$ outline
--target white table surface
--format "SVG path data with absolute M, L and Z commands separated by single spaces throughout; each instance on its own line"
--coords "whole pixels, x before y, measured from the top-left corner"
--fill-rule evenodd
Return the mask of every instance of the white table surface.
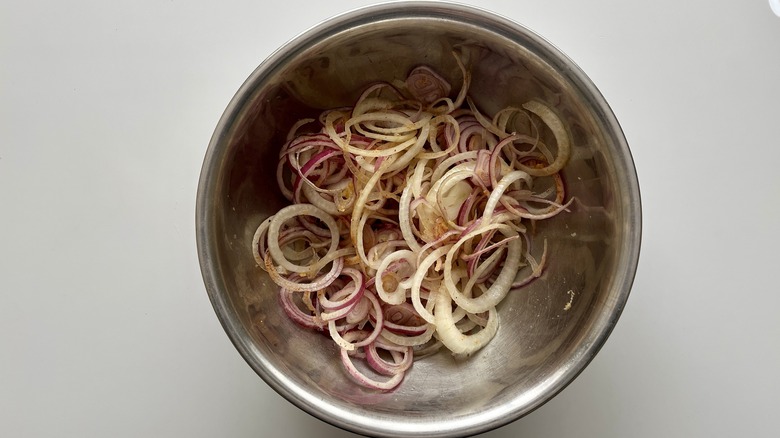
M 270 389 L 240 357 L 221 328 L 207 298 L 197 262 L 194 222 L 196 184 L 208 140 L 226 104 L 250 72 L 278 46 L 321 20 L 370 1 L 283 1 L 273 8 L 262 1 L 1 1 L 0 9 L 0 436 L 8 437 L 215 437 L 304 436 L 337 437 L 350 435 L 298 410 Z M 591 365 L 559 396 L 524 418 L 484 437 L 645 437 L 778 436 L 780 396 L 780 299 L 778 288 L 780 229 L 780 21 L 766 0 L 552 1 L 470 1 L 515 20 L 542 34 L 574 59 L 600 88 L 622 124 L 634 155 L 642 191 L 644 230 L 640 266 L 629 302 L 612 336 Z

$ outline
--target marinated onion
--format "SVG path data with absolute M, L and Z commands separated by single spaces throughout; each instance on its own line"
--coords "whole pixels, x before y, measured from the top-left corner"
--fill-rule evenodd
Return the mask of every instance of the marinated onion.
M 328 334 L 341 351 L 341 360 L 348 374 L 360 385 L 378 390 L 391 390 L 401 383 L 416 357 L 445 347 L 458 356 L 469 356 L 488 344 L 499 328 L 499 306 L 504 297 L 542 275 L 548 257 L 546 241 L 540 261 L 533 258 L 526 224 L 557 215 L 568 207 L 560 173 L 571 156 L 570 138 L 562 121 L 551 108 L 537 99 L 499 111 L 492 120 L 480 113 L 468 93 L 470 74 L 457 56 L 464 82 L 455 100 L 449 98 L 450 83 L 426 65 L 413 69 L 405 82 L 375 84 L 365 90 L 352 107 L 327 110 L 316 119 L 303 119 L 293 126 L 280 152 L 277 176 L 280 192 L 292 203 L 261 223 L 252 239 L 252 250 L 258 265 L 278 284 L 281 307 L 296 324 Z M 522 117 L 530 128 L 524 133 L 510 129 L 512 117 Z M 546 127 L 556 145 L 543 144 L 540 132 Z

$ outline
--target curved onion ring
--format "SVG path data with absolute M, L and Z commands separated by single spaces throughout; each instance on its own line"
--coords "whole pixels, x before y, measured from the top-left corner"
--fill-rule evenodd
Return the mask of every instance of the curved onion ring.
M 452 266 L 458 249 L 471 238 L 495 228 L 507 237 L 512 237 L 513 233 L 502 226 L 488 225 L 471 232 L 463 237 L 449 249 L 444 264 L 444 285 L 449 296 L 461 307 L 469 313 L 480 313 L 495 307 L 506 295 L 510 289 L 519 269 L 522 252 L 521 240 L 517 239 L 509 241 L 507 245 L 507 256 L 499 275 L 488 290 L 477 298 L 469 298 L 460 293 L 455 284 Z
M 306 272 L 310 269 L 310 266 L 304 266 L 296 265 L 288 261 L 282 252 L 279 243 L 279 235 L 281 226 L 287 221 L 301 215 L 312 216 L 320 220 L 327 226 L 330 231 L 331 242 L 327 252 L 329 253 L 333 252 L 338 248 L 339 238 L 339 228 L 334 218 L 322 210 L 311 204 L 294 204 L 284 208 L 274 215 L 269 223 L 267 233 L 268 249 L 274 261 L 279 265 L 289 271 L 301 273 Z
M 498 315 L 494 306 L 488 309 L 488 316 L 487 325 L 475 334 L 469 335 L 463 334 L 454 323 L 452 311 L 452 302 L 450 296 L 444 291 L 441 293 L 437 294 L 435 311 L 436 317 L 437 334 L 442 343 L 455 354 L 468 356 L 480 349 L 490 341 L 496 333 L 498 328 Z

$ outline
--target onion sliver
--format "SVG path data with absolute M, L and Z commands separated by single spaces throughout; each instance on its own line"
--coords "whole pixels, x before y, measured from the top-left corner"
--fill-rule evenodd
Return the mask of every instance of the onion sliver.
M 358 347 L 364 346 L 374 341 L 378 337 L 382 330 L 383 322 L 384 318 L 382 312 L 381 305 L 375 296 L 371 292 L 365 291 L 363 299 L 369 299 L 373 306 L 376 320 L 374 330 L 364 339 L 355 343 L 350 343 L 337 332 L 334 318 L 327 322 L 330 334 L 334 341 L 341 347 L 346 350 L 351 351 Z
M 401 346 L 416 346 L 425 344 L 431 339 L 436 331 L 436 327 L 432 324 L 426 324 L 426 328 L 424 332 L 418 335 L 408 336 L 398 334 L 390 331 L 386 326 L 380 335 L 389 341 Z
M 280 266 L 289 271 L 301 273 L 309 271 L 310 267 L 297 265 L 290 262 L 286 259 L 279 245 L 279 234 L 282 225 L 287 221 L 301 215 L 312 216 L 322 221 L 330 230 L 331 240 L 328 253 L 334 252 L 338 248 L 339 238 L 339 229 L 335 219 L 320 208 L 310 204 L 294 204 L 280 210 L 279 212 L 275 214 L 269 224 L 267 233 L 268 245 L 268 249 L 274 261 Z
M 377 343 L 371 343 L 366 348 L 366 359 L 370 366 L 378 373 L 389 376 L 396 375 L 405 371 L 411 367 L 413 360 L 413 353 L 411 347 L 407 347 L 403 353 L 392 350 L 388 350 L 393 358 L 394 363 L 390 363 L 381 358 L 377 350 Z
M 354 198 L 347 199 L 342 202 L 338 202 L 337 199 L 338 194 L 334 195 L 334 201 L 329 201 L 324 198 L 313 188 L 308 184 L 304 184 L 302 187 L 303 194 L 309 202 L 332 216 L 336 216 L 349 214 L 354 203 Z M 345 189 L 338 191 L 348 190 L 345 183 Z
M 570 156 L 571 150 L 570 140 L 563 123 L 559 117 L 546 105 L 536 100 L 533 100 L 521 105 L 527 110 L 539 116 L 542 120 L 551 130 L 556 139 L 558 148 L 558 153 L 554 161 L 548 166 L 541 169 L 537 169 L 519 164 L 517 166 L 532 176 L 544 176 L 551 175 L 562 170 L 568 161 Z
M 436 249 L 433 251 L 418 264 L 417 271 L 412 279 L 411 296 L 412 303 L 419 316 L 429 323 L 434 324 L 434 315 L 429 312 L 422 304 L 421 299 L 421 290 L 422 282 L 426 275 L 429 268 L 450 250 L 450 244 Z M 429 301 L 432 299 L 429 295 Z
M 385 381 L 380 381 L 370 378 L 356 368 L 346 349 L 341 349 L 341 356 L 342 362 L 350 376 L 363 386 L 374 389 L 387 391 L 393 389 L 401 383 L 404 377 L 404 372 L 400 372 L 389 379 Z
M 252 244 L 252 248 L 253 256 L 258 266 L 263 266 L 265 265 L 262 254 L 265 252 L 260 249 L 261 242 L 266 241 L 265 236 L 267 232 L 269 224 L 273 217 L 271 216 L 263 221 L 258 227 L 255 232 L 253 236 Z
M 450 350 L 455 354 L 468 356 L 485 346 L 496 334 L 498 327 L 498 315 L 494 306 L 488 309 L 488 318 L 487 325 L 478 332 L 474 334 L 468 335 L 461 332 L 455 324 L 452 313 L 452 301 L 449 295 L 444 290 L 443 292 L 436 295 L 436 304 L 435 309 L 437 333 L 439 340 Z
M 321 331 L 325 329 L 325 323 L 318 317 L 301 311 L 293 301 L 294 294 L 284 288 L 280 288 L 279 294 L 279 298 L 282 304 L 282 308 L 291 320 L 305 327 Z
M 495 209 L 504 193 L 509 186 L 516 181 L 523 179 L 530 185 L 530 178 L 529 174 L 523 171 L 513 171 L 504 176 L 490 194 L 485 207 L 482 218 L 483 223 L 488 223 L 491 219 Z
M 344 258 L 338 258 L 334 260 L 330 271 L 310 283 L 304 283 L 292 281 L 280 275 L 273 265 L 269 252 L 267 252 L 265 259 L 265 268 L 271 278 L 274 282 L 282 287 L 292 291 L 311 292 L 319 290 L 328 286 L 338 277 L 344 265 Z
M 414 336 L 422 334 L 428 329 L 429 325 L 419 318 L 413 306 L 407 302 L 401 303 L 403 304 L 386 306 L 384 310 L 385 314 L 384 328 L 388 331 L 401 335 L 412 335 Z
M 518 239 L 510 240 L 507 245 L 507 256 L 499 275 L 487 291 L 482 295 L 476 298 L 470 298 L 464 295 L 457 289 L 452 268 L 458 249 L 469 239 L 492 229 L 496 229 L 508 238 L 515 235 L 504 226 L 489 226 L 479 228 L 463 237 L 450 248 L 444 261 L 444 285 L 448 294 L 456 304 L 470 313 L 480 313 L 496 306 L 506 295 L 509 291 L 520 267 L 520 261 L 522 254 L 522 241 Z
M 363 275 L 359 270 L 352 268 L 345 268 L 341 271 L 341 275 L 346 275 L 352 278 L 352 281 L 347 285 L 352 284 L 352 290 L 343 289 L 339 292 L 348 291 L 348 293 L 344 293 L 345 297 L 337 301 L 331 301 L 325 294 L 324 290 L 320 290 L 318 294 L 319 301 L 323 308 L 329 310 L 338 310 L 352 305 L 361 298 L 365 289 L 365 279 Z
M 416 252 L 420 251 L 421 247 L 414 235 L 411 224 L 411 215 L 410 204 L 412 192 L 412 186 L 408 185 L 403 189 L 399 204 L 399 224 L 403 237 L 409 248 Z
M 384 274 L 390 264 L 405 260 L 409 265 L 414 267 L 416 260 L 414 252 L 409 250 L 399 250 L 385 257 L 377 269 L 375 287 L 380 298 L 386 303 L 392 305 L 396 305 L 405 302 L 407 289 L 402 286 L 400 281 L 396 286 L 395 290 L 391 291 L 386 291 L 384 286 Z

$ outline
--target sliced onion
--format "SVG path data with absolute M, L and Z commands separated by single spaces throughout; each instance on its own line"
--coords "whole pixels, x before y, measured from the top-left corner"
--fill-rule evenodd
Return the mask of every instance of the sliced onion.
M 318 316 L 303 312 L 293 301 L 294 294 L 284 288 L 280 288 L 279 297 L 283 309 L 290 319 L 299 324 L 307 328 L 322 331 L 325 329 L 325 324 Z
M 342 362 L 350 376 L 363 386 L 373 389 L 387 391 L 392 389 L 399 385 L 403 380 L 405 374 L 400 372 L 389 379 L 385 381 L 380 381 L 370 378 L 356 368 L 346 349 L 341 349 L 341 356 Z
M 456 325 L 452 317 L 452 301 L 448 293 L 443 292 L 436 295 L 436 301 L 435 312 L 436 316 L 435 325 L 436 323 L 438 337 L 445 346 L 456 355 L 462 355 L 467 356 L 472 354 L 486 345 L 496 334 L 498 327 L 498 315 L 494 306 L 488 309 L 488 324 L 475 334 L 469 335 L 463 334 Z
M 425 327 L 425 331 L 417 335 L 403 335 L 395 333 L 385 327 L 385 330 L 382 331 L 381 336 L 390 341 L 398 345 L 407 346 L 418 346 L 427 343 L 433 336 L 436 331 L 436 326 L 432 324 L 427 324 Z
M 514 235 L 505 226 L 488 226 L 479 228 L 463 237 L 448 250 L 444 265 L 444 286 L 453 300 L 468 312 L 473 313 L 481 313 L 495 307 L 508 293 L 519 269 L 519 265 L 522 254 L 521 240 L 512 240 L 507 245 L 507 256 L 502 269 L 495 281 L 484 294 L 476 298 L 469 298 L 462 294 L 457 288 L 454 280 L 453 265 L 458 248 L 471 238 L 495 228 L 507 237 Z
M 415 358 L 446 346 L 454 355 L 470 355 L 485 346 L 498 330 L 497 307 L 509 292 L 539 277 L 547 265 L 548 252 L 546 244 L 539 264 L 531 254 L 531 238 L 525 225 L 566 211 L 572 200 L 565 202 L 565 189 L 560 172 L 571 155 L 571 142 L 562 121 L 549 106 L 537 101 L 503 109 L 490 118 L 481 113 L 468 94 L 472 74 L 457 54 L 455 59 L 463 75 L 463 85 L 453 101 L 448 82 L 428 67 L 417 68 L 402 82 L 376 84 L 366 87 L 352 106 L 323 111 L 317 119 L 301 120 L 291 128 L 279 154 L 276 178 L 282 194 L 297 205 L 286 207 L 260 224 L 253 235 L 251 248 L 254 259 L 280 287 L 280 306 L 294 322 L 314 330 L 326 330 L 341 349 L 342 362 L 348 374 L 362 386 L 387 391 L 400 384 Z M 555 135 L 556 145 L 546 145 L 540 139 L 543 128 Z M 525 278 L 516 279 L 521 265 L 531 271 Z M 365 367 L 357 368 L 353 360 L 364 360 Z M 514 123 L 515 117 L 526 117 L 527 123 Z
M 428 325 L 417 314 L 413 306 L 406 302 L 396 305 L 384 306 L 384 313 L 385 319 L 384 324 L 384 328 L 389 331 L 399 335 L 410 335 L 414 336 L 422 334 L 428 330 Z
M 324 288 L 331 284 L 339 275 L 344 265 L 344 258 L 338 258 L 333 261 L 331 269 L 329 272 L 317 278 L 310 283 L 304 283 L 289 280 L 278 273 L 271 260 L 269 252 L 266 252 L 265 265 L 266 270 L 273 281 L 282 287 L 291 291 L 311 292 L 319 290 Z
M 539 116 L 552 131 L 556 139 L 558 149 L 557 156 L 553 162 L 548 166 L 542 169 L 537 169 L 518 164 L 518 166 L 532 176 L 544 176 L 551 175 L 562 170 L 569 159 L 571 151 L 570 139 L 563 123 L 559 117 L 546 105 L 537 100 L 533 100 L 521 105 L 527 110 Z
M 375 283 L 377 293 L 384 303 L 395 305 L 405 302 L 408 288 L 403 287 L 400 281 L 398 281 L 393 291 L 385 291 L 384 279 L 385 273 L 390 265 L 400 261 L 404 261 L 412 267 L 416 267 L 416 261 L 414 252 L 409 250 L 399 250 L 385 257 L 378 267 L 376 274 L 377 281 Z
M 382 331 L 384 318 L 382 314 L 381 305 L 375 296 L 370 291 L 364 291 L 364 299 L 368 299 L 372 303 L 376 320 L 373 331 L 366 338 L 354 343 L 351 343 L 341 336 L 336 329 L 335 319 L 330 319 L 328 322 L 328 328 L 331 336 L 336 343 L 345 350 L 351 351 L 358 347 L 364 346 L 374 341 Z
M 267 233 L 268 245 L 268 249 L 275 262 L 288 271 L 301 273 L 309 270 L 309 266 L 302 266 L 291 263 L 286 259 L 279 245 L 279 233 L 282 224 L 289 220 L 302 215 L 312 216 L 322 221 L 329 228 L 331 235 L 331 241 L 328 252 L 333 252 L 337 249 L 339 241 L 338 225 L 331 215 L 316 207 L 310 204 L 295 204 L 284 208 L 275 214 L 269 224 Z
M 351 277 L 352 281 L 346 286 L 352 285 L 352 289 L 345 288 L 333 295 L 340 297 L 339 301 L 332 301 L 325 295 L 324 290 L 320 290 L 318 294 L 319 301 L 323 309 L 331 311 L 341 309 L 352 305 L 362 297 L 365 290 L 365 279 L 362 273 L 356 269 L 350 267 L 342 269 L 341 274 Z
M 392 356 L 394 361 L 393 363 L 388 362 L 382 358 L 377 350 L 377 343 L 371 343 L 366 348 L 366 358 L 368 363 L 377 373 L 388 376 L 393 376 L 404 372 L 411 367 L 413 360 L 413 352 L 411 347 L 406 347 L 403 353 L 392 350 L 388 350 Z
M 406 84 L 407 88 L 414 98 L 422 103 L 429 104 L 447 96 L 449 94 L 451 87 L 447 81 L 429 67 L 425 66 L 419 66 L 411 71 L 406 80 Z
M 499 182 L 490 194 L 483 212 L 482 219 L 483 223 L 488 223 L 491 219 L 495 209 L 504 193 L 511 184 L 521 179 L 525 180 L 530 185 L 530 177 L 527 172 L 519 171 L 513 171 L 504 176 Z
M 439 248 L 433 251 L 418 264 L 417 269 L 412 281 L 411 292 L 411 301 L 415 309 L 420 317 L 429 323 L 434 324 L 434 315 L 423 306 L 421 300 L 421 291 L 422 281 L 426 276 L 429 268 L 433 265 L 450 250 L 451 246 L 447 245 Z
M 260 245 L 265 246 L 263 242 L 265 242 L 265 237 L 267 233 L 268 227 L 273 217 L 269 217 L 260 224 L 256 230 L 253 236 L 252 244 L 252 248 L 253 256 L 258 266 L 264 267 L 265 263 L 262 256 L 265 252 Z

